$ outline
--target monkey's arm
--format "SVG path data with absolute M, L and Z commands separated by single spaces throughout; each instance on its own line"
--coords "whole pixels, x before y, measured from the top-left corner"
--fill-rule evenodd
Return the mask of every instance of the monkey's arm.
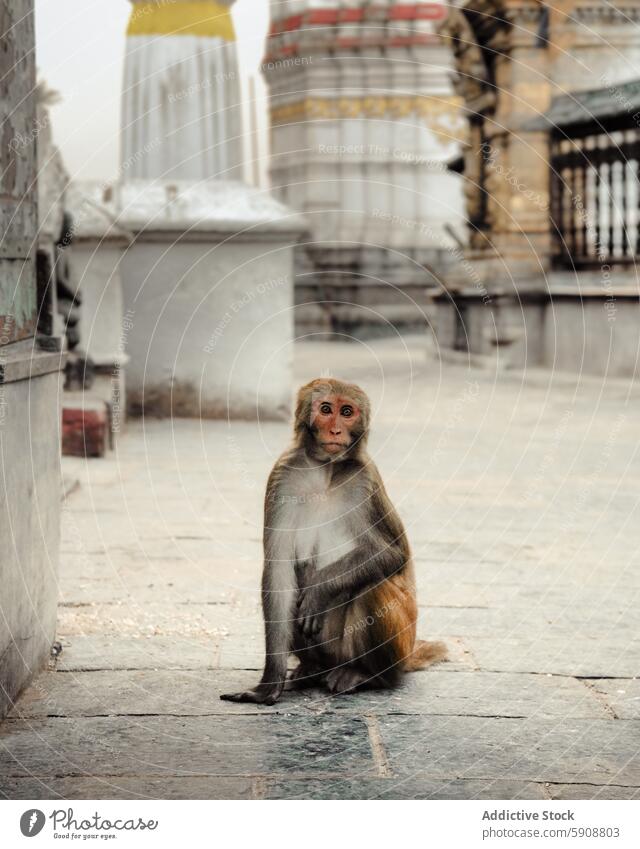
M 238 693 L 222 694 L 221 699 L 238 702 L 250 702 L 271 705 L 277 701 L 283 691 L 286 679 L 288 658 L 291 648 L 291 638 L 296 592 L 294 565 L 290 560 L 273 560 L 265 559 L 262 586 L 262 601 L 264 620 L 266 653 L 263 673 L 259 682 L 253 689 Z
M 302 632 L 309 637 L 315 635 L 321 628 L 323 614 L 349 601 L 370 587 L 378 585 L 403 569 L 410 556 L 401 546 L 391 544 L 374 550 L 366 544 L 361 546 L 318 572 L 308 573 L 297 599 L 298 611 L 297 615 Z
M 238 702 L 250 702 L 270 705 L 275 703 L 282 693 L 286 678 L 288 657 L 291 649 L 291 638 L 297 586 L 293 556 L 294 542 L 291 531 L 282 527 L 283 522 L 278 513 L 276 466 L 268 482 L 265 503 L 264 548 L 264 562 L 262 582 L 262 603 L 264 619 L 266 652 L 264 670 L 259 683 L 252 689 L 244 692 L 221 695 L 221 699 Z
M 311 637 L 319 631 L 322 623 L 322 614 L 349 601 L 368 588 L 382 583 L 403 569 L 411 556 L 403 525 L 383 492 L 378 498 L 372 500 L 368 514 L 362 521 L 363 528 L 358 537 L 358 543 L 355 549 L 319 571 L 306 573 L 298 599 L 298 617 L 303 633 Z M 374 525 L 374 516 L 379 517 Z

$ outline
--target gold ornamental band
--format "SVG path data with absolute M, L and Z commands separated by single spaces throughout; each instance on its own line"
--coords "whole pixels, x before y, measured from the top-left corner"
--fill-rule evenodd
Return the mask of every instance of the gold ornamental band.
M 194 35 L 206 37 L 218 37 L 228 41 L 235 41 L 235 33 L 230 9 L 227 5 L 210 0 L 193 0 L 193 2 L 170 2 L 170 0 L 144 0 L 144 2 L 134 2 L 127 30 L 127 36 L 150 35 Z
M 355 98 L 308 98 L 292 103 L 275 106 L 271 109 L 271 118 L 272 126 L 298 120 L 356 118 L 405 118 L 413 115 L 423 120 L 430 126 L 448 131 L 452 139 L 457 138 L 464 140 L 466 133 L 466 125 L 461 108 L 464 102 L 460 97 L 378 96 Z

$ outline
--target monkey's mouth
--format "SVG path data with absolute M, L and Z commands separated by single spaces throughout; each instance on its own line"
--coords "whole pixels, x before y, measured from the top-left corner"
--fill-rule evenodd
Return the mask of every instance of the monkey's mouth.
M 350 445 L 346 443 L 332 442 L 323 442 L 322 445 L 323 449 L 329 453 L 337 453 L 346 450 Z

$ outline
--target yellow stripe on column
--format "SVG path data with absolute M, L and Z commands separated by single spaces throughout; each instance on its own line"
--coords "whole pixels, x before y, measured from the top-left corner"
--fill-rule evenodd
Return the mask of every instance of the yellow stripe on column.
M 127 30 L 127 35 L 196 35 L 208 37 L 220 37 L 228 41 L 235 41 L 235 33 L 230 8 L 222 3 L 204 0 L 193 2 L 177 2 L 170 0 L 162 0 L 158 2 L 147 1 L 134 3 Z

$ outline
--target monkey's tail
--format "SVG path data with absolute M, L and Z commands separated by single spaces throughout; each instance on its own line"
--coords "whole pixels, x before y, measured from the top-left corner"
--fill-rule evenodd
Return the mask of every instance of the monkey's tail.
M 411 654 L 405 659 L 403 667 L 406 672 L 418 671 L 436 663 L 447 660 L 448 653 L 446 645 L 442 642 L 430 642 L 422 640 L 416 640 L 414 648 Z

